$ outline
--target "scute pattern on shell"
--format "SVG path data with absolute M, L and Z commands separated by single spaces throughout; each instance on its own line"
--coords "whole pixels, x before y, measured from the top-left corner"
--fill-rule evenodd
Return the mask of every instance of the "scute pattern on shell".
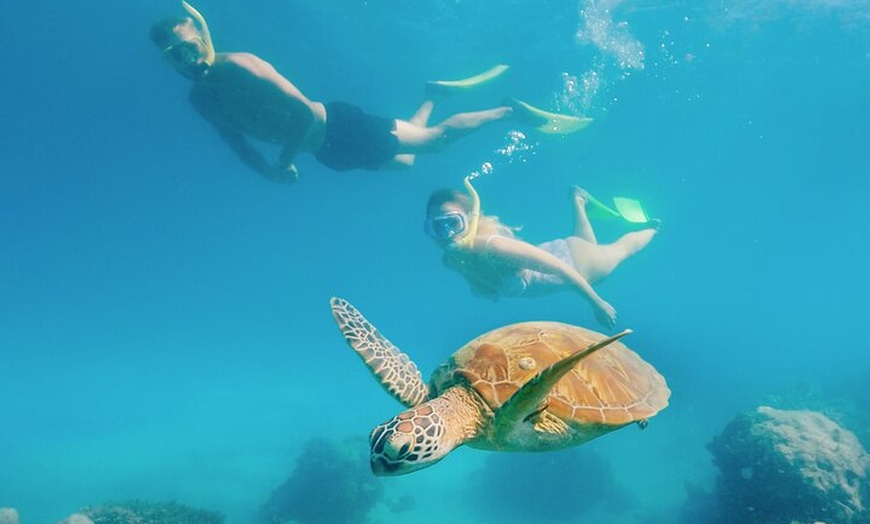
M 604 338 L 600 334 L 575 326 L 553 322 L 526 322 L 494 330 L 468 343 L 437 369 L 432 378 L 432 384 L 439 392 L 453 385 L 465 383 L 478 392 L 490 408 L 496 411 L 523 385 L 543 369 L 561 359 Z M 550 394 L 546 411 L 570 424 L 620 426 L 652 416 L 666 406 L 670 393 L 662 376 L 650 365 L 621 343 L 617 342 L 583 360 L 556 385 Z M 537 366 L 529 368 L 528 359 L 533 359 Z

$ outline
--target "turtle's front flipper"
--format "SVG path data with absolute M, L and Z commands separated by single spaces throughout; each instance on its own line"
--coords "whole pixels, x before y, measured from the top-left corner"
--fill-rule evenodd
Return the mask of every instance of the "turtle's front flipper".
M 496 413 L 495 422 L 497 426 L 503 425 L 512 425 L 544 409 L 542 406 L 550 391 L 561 378 L 566 374 L 581 360 L 632 332 L 628 329 L 578 351 L 544 369 L 520 388 Z
M 429 390 L 416 366 L 411 359 L 388 340 L 347 301 L 340 298 L 332 298 L 330 302 L 334 318 L 346 341 L 362 359 L 384 388 L 395 398 L 407 407 L 416 406 L 429 399 Z

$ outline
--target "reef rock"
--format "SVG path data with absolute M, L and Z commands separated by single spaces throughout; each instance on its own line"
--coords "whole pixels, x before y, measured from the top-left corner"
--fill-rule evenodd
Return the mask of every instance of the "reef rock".
M 0 524 L 19 524 L 19 516 L 17 511 L 13 508 L 0 508 Z
M 224 520 L 223 515 L 217 512 L 189 507 L 177 502 L 156 502 L 135 500 L 120 502 L 110 502 L 94 507 L 89 507 L 82 510 L 81 515 L 94 524 L 223 524 Z M 69 524 L 86 524 L 84 521 Z
M 87 516 L 83 514 L 79 513 L 75 513 L 60 521 L 56 524 L 94 524 L 93 520 L 92 520 Z
M 366 522 L 369 511 L 383 498 L 384 485 L 382 480 L 372 476 L 368 460 L 367 447 L 362 443 L 338 443 L 326 438 L 313 438 L 306 443 L 290 477 L 280 486 L 274 490 L 265 504 L 261 507 L 255 520 L 256 524 L 283 524 L 291 521 L 300 524 L 360 524 Z
M 753 412 L 736 417 L 708 446 L 720 471 L 714 495 L 717 508 L 715 520 L 720 523 L 765 524 L 772 522 L 811 522 L 822 521 L 837 524 L 856 524 L 870 522 L 867 472 L 868 455 L 855 435 L 819 412 L 800 410 L 780 410 L 763 406 Z

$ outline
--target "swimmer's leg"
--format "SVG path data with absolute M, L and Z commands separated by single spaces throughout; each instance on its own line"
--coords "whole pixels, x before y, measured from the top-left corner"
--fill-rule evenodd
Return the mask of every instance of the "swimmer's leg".
M 628 233 L 624 235 L 611 245 L 622 254 L 620 262 L 625 259 L 632 256 L 647 246 L 652 239 L 658 232 L 657 226 L 654 228 L 649 228 L 638 231 Z
M 410 123 L 417 126 L 425 128 L 428 124 L 429 119 L 434 108 L 434 101 L 430 99 L 426 99 L 421 105 L 415 113 L 409 120 Z
M 654 228 L 650 228 L 639 231 L 627 233 L 612 244 L 602 245 L 592 245 L 579 238 L 571 237 L 567 239 L 569 247 L 579 272 L 585 276 L 590 283 L 594 284 L 609 276 L 622 262 L 646 247 L 658 231 Z
M 452 116 L 435 126 L 427 127 L 416 125 L 412 122 L 397 120 L 396 134 L 399 139 L 400 149 L 400 154 L 410 153 L 412 154 L 437 152 L 444 149 L 456 141 L 483 126 L 509 117 L 512 111 L 510 107 L 505 106 L 487 110 L 474 112 L 460 113 Z
M 434 106 L 434 100 L 427 98 L 407 122 L 413 126 L 425 129 L 431 116 Z M 395 155 L 393 159 L 383 166 L 382 169 L 391 170 L 403 170 L 414 166 L 416 155 L 409 153 Z M 399 125 L 397 120 L 397 129 Z
M 573 186 L 571 192 L 573 200 L 575 212 L 575 219 L 574 236 L 581 238 L 593 244 L 597 244 L 597 240 L 586 212 L 586 205 L 588 202 L 589 196 L 587 192 L 578 186 Z
M 406 170 L 414 166 L 416 155 L 412 154 L 397 154 L 389 161 L 380 167 L 380 169 L 394 171 Z
M 492 109 L 473 112 L 460 113 L 452 116 L 440 123 L 435 127 L 442 128 L 448 134 L 451 132 L 460 134 L 470 132 L 487 124 L 504 119 L 511 116 L 513 112 L 512 108 L 505 106 Z

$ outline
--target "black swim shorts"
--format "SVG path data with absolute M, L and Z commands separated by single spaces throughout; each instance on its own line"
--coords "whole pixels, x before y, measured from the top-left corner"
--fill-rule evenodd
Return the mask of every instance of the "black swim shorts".
M 393 158 L 398 152 L 398 137 L 392 133 L 396 128 L 396 120 L 368 115 L 356 106 L 341 102 L 326 103 L 326 125 L 325 140 L 321 149 L 314 154 L 317 160 L 328 167 L 340 171 L 361 168 L 371 170 L 377 169 Z

